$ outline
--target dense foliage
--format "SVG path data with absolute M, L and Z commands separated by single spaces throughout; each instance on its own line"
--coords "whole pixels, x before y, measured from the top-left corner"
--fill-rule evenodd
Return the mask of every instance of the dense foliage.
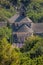
M 0 28 L 0 65 L 43 65 L 43 37 L 36 36 L 32 36 L 26 39 L 24 44 L 22 48 L 14 48 L 16 47 L 12 44 L 10 44 L 12 41 L 12 31 L 9 27 L 9 23 L 8 22 L 8 26 L 7 24 L 8 27 L 5 27 Z M 7 19 L 15 14 L 15 11 L 14 6 L 17 7 L 15 6 L 20 7 L 17 5 L 21 5 L 21 3 L 23 3 L 26 9 L 26 16 L 28 16 L 31 20 L 32 18 L 33 22 L 43 22 L 43 0 L 0 0 L 0 21 L 2 21 L 7 20 Z
M 0 0 L 0 4 L 2 8 L 3 7 L 5 8 L 1 10 L 0 8 L 0 15 L 4 15 L 5 16 L 9 18 L 10 17 L 13 15 L 15 10 L 14 11 L 14 6 L 17 6 L 19 9 L 18 4 L 20 7 L 21 3 L 23 3 L 26 9 L 26 16 L 27 16 L 31 19 L 32 19 L 33 22 L 43 22 L 43 0 Z M 8 11 L 5 9 L 10 9 Z M 5 13 L 3 13 L 3 12 L 4 12 Z M 1 14 L 1 13 L 2 13 L 2 14 Z
M 2 27 L 1 29 L 0 27 L 0 39 L 4 37 L 8 40 L 8 42 L 12 43 L 12 30 L 10 28 L 6 27 Z
M 16 12 L 14 6 L 12 5 L 11 4 L 8 0 L 0 0 L 0 21 L 4 21 L 9 19 L 7 18 L 9 18 L 15 14 Z
M 23 3 L 26 9 L 26 15 L 31 19 L 32 19 L 33 22 L 43 22 L 43 0 L 16 0 L 16 4 L 20 4 L 21 5 L 20 3 Z M 11 1 L 15 2 L 15 0 L 13 0 Z
M 22 63 L 19 65 L 43 65 L 43 38 L 36 36 L 31 37 L 27 38 L 27 39 L 24 44 L 23 48 L 20 49 L 20 50 L 22 53 L 20 61 Z
M 35 22 L 43 22 L 43 0 L 34 0 L 36 1 L 32 0 L 31 1 L 27 7 L 27 16 L 31 18 L 30 19 L 34 20 L 32 21 Z
M 6 39 L 7 38 L 4 38 L 0 40 L 0 65 L 19 65 L 19 51 L 18 50 L 13 48 L 8 42 Z
M 8 40 L 11 35 L 11 29 L 10 29 L 7 27 L 4 27 L 0 28 L 0 38 L 2 36 L 7 38 Z
M 43 0 L 20 0 L 24 5 L 26 9 L 26 15 L 34 22 L 43 22 Z
M 8 42 L 6 38 L 5 37 L 1 38 L 0 39 L 0 65 L 43 65 L 43 38 L 36 36 L 32 36 L 34 37 L 30 37 L 25 41 L 24 45 L 25 44 L 22 48 L 18 49 L 20 48 L 16 48 L 9 43 Z

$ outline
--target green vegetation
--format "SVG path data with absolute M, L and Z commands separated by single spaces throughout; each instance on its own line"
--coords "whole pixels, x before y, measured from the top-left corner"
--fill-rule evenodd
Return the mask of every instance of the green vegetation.
M 10 28 L 6 27 L 2 27 L 1 29 L 0 27 L 0 38 L 1 38 L 5 37 L 8 41 L 9 39 L 9 43 L 12 35 L 12 30 Z
M 11 9 L 10 10 L 6 10 L 6 9 L 0 8 L 0 17 L 2 15 L 7 17 L 9 18 L 14 15 L 15 12 L 14 11 L 12 11 L 13 10 L 13 7 L 12 7 L 12 10 Z M 12 13 L 12 12 L 14 12 Z
M 27 16 L 34 22 L 43 22 L 43 0 L 20 0 L 24 5 L 26 9 L 26 16 Z
M 32 18 L 33 22 L 43 22 L 43 1 L 41 0 L 34 0 L 36 1 L 32 0 L 27 7 L 27 15 L 31 20 Z
M 3 27 L 1 28 L 0 26 L 0 65 L 43 65 L 43 37 L 36 36 L 32 36 L 26 39 L 24 44 L 22 48 L 15 48 L 15 46 L 12 46 L 11 41 L 12 43 L 12 31 L 9 26 L 9 22 L 8 21 L 7 27 Z M 7 18 L 9 18 L 15 14 L 16 13 L 14 7 L 14 6 L 18 6 L 19 8 L 20 3 L 23 3 L 26 9 L 26 16 L 28 16 L 31 20 L 32 18 L 33 22 L 43 22 L 43 0 L 0 0 L 0 21 L 5 21 L 9 19 Z
M 43 38 L 42 38 L 38 36 L 35 36 L 31 37 L 27 38 L 27 39 L 24 44 L 26 44 L 21 48 L 16 48 L 10 44 L 6 38 L 7 37 L 4 37 L 0 38 L 0 65 L 43 65 Z
M 21 64 L 19 65 L 43 65 L 43 38 L 36 36 L 31 37 L 27 38 L 26 42 L 25 40 L 25 46 L 24 44 L 23 48 L 20 49 L 20 50 L 22 53 L 21 58 L 22 56 L 21 60 Z
M 34 0 L 36 1 L 32 0 L 1 0 L 0 3 L 2 9 L 0 9 L 0 15 L 2 15 L 4 18 L 4 16 L 9 18 L 10 17 L 15 14 L 14 6 L 17 6 L 19 9 L 19 7 L 21 4 L 22 3 L 23 3 L 26 9 L 26 16 L 27 16 L 34 22 L 43 22 L 43 0 Z M 4 8 L 4 9 L 3 10 L 3 8 Z M 6 11 L 6 9 L 7 9 L 7 10 Z M 3 14 L 1 14 L 1 13 L 2 13 Z
M 10 45 L 6 39 L 7 38 L 2 38 L 4 39 L 0 40 L 0 65 L 19 65 L 19 52 L 15 47 L 15 49 Z M 17 50 L 17 51 L 16 52 L 16 50 Z
M 16 9 L 15 11 L 14 5 L 13 7 L 8 0 L 0 0 L 0 21 L 4 21 L 11 17 L 12 16 L 16 13 Z
M 4 8 L 0 8 L 0 21 L 4 21 L 4 20 L 9 18 L 15 14 L 14 8 L 12 6 L 11 9 L 7 10 Z

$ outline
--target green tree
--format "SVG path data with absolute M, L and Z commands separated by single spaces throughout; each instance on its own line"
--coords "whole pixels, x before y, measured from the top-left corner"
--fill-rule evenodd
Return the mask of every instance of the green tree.
M 17 50 L 13 48 L 12 45 L 10 45 L 6 39 L 7 38 L 2 38 L 4 39 L 0 40 L 0 65 L 19 65 L 19 54 L 18 50 L 16 51 Z
M 2 27 L 1 29 L 0 27 L 0 38 L 1 38 L 5 37 L 11 44 L 12 42 L 12 30 L 10 28 L 6 27 Z
M 28 38 L 27 39 L 24 44 L 23 48 L 21 48 L 21 50 L 23 53 L 26 52 L 24 53 L 29 52 L 30 56 L 30 58 L 34 58 L 39 56 L 40 54 L 40 56 L 43 55 L 43 39 L 41 37 L 37 36 L 33 36 Z
M 42 0 L 34 0 L 36 1 L 32 0 L 30 0 L 32 1 L 28 4 L 26 13 L 29 18 L 32 19 L 33 22 L 42 22 L 43 21 L 42 17 L 43 19 L 43 4 L 42 6 L 43 2 Z

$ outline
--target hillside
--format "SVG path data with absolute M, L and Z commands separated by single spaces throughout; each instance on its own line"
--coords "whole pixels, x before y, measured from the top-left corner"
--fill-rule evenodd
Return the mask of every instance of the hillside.
M 0 0 L 0 21 L 3 21 L 9 18 L 15 14 L 16 12 L 14 6 L 12 5 L 11 4 L 8 0 Z
M 6 38 L 2 38 L 0 37 L 1 38 L 0 43 L 0 65 L 43 65 L 43 38 L 36 36 L 32 36 L 34 37 L 30 37 L 25 41 L 25 45 L 21 48 L 15 48 L 15 46 L 13 46 L 10 44 L 8 42 Z
M 43 65 L 43 0 L 0 0 L 0 65 Z M 23 12 L 22 11 L 22 16 L 18 14 L 17 13 L 17 12 L 21 12 L 21 10 L 24 11 L 25 8 L 25 12 Z M 23 6 L 23 8 L 19 8 L 22 6 Z M 8 22 L 3 22 L 5 21 L 10 21 Z M 41 23 L 36 23 L 38 22 L 39 22 Z M 35 23 L 33 23 L 34 21 Z
M 43 0 L 31 0 L 31 1 L 27 7 L 27 13 L 26 11 L 28 18 L 29 16 L 31 20 L 32 18 L 33 22 L 43 22 Z
M 26 16 L 27 16 L 34 22 L 43 22 L 43 0 L 0 0 L 0 20 L 2 20 L 2 16 L 4 18 L 5 17 L 6 18 L 7 17 L 8 18 L 14 15 L 15 13 L 15 11 L 14 6 L 19 8 L 22 2 L 24 4 L 26 11 Z

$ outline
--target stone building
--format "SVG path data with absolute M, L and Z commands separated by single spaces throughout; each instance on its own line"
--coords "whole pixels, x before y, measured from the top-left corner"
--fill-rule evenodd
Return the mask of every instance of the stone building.
M 25 39 L 30 36 L 34 35 L 38 35 L 43 36 L 43 23 L 33 23 L 32 20 L 31 20 L 28 18 L 22 15 L 22 16 L 18 14 L 15 15 L 9 19 L 11 25 L 13 38 L 13 43 L 24 43 Z
M 31 27 L 33 31 L 33 35 L 38 35 L 43 36 L 43 23 L 32 23 Z
M 31 26 L 32 21 L 28 18 L 22 15 L 22 16 L 18 14 L 16 14 L 16 15 L 9 19 L 11 26 L 11 27 L 13 31 L 12 34 L 13 32 L 13 42 L 16 43 L 23 43 L 26 37 L 27 38 L 29 36 L 31 36 L 32 32 L 33 32 Z
M 28 18 L 22 15 L 16 14 L 14 16 L 9 19 L 9 22 L 11 26 L 12 30 L 12 38 L 13 42 L 11 43 L 18 43 L 14 45 L 18 46 L 16 47 L 21 47 L 27 37 L 34 35 L 38 35 L 43 36 L 43 23 L 33 23 L 32 20 L 31 20 Z M 7 22 L 0 22 L 0 27 L 4 27 L 7 26 Z M 19 43 L 20 43 L 20 44 L 19 45 Z

